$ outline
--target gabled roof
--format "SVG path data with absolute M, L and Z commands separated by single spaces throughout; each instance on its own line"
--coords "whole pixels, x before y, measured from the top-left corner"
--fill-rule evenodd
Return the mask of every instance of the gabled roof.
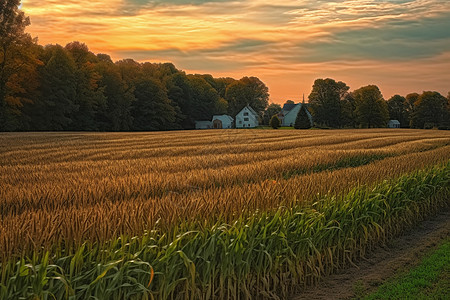
M 401 123 L 397 120 L 389 120 L 389 123 L 394 124 L 399 124 Z
M 242 112 L 246 109 L 252 114 L 256 117 L 258 117 L 258 113 L 250 106 L 249 105 L 245 106 L 241 111 L 240 110 L 238 114 L 240 114 Z
M 246 108 L 248 108 L 250 111 L 251 112 L 256 116 L 258 116 L 258 114 L 251 106 L 247 105 Z
M 285 116 L 286 116 L 291 113 L 293 112 L 294 108 L 302 104 L 300 103 L 296 104 L 292 104 L 292 108 L 288 111 L 286 111 Z M 291 105 L 290 103 L 289 105 Z
M 220 119 L 224 118 L 230 120 L 228 121 L 233 122 L 234 120 L 231 116 L 227 115 L 223 114 L 225 115 L 214 115 L 212 119 L 212 120 L 216 119 Z
M 292 113 L 293 112 L 293 108 L 297 107 L 298 105 L 300 108 L 300 110 L 303 105 L 304 105 L 307 113 L 310 117 L 311 113 L 310 112 L 308 109 L 308 105 L 305 103 L 297 103 L 296 105 L 295 103 L 292 109 L 288 111 L 283 115 L 286 116 Z
M 297 104 L 295 104 L 287 103 L 286 105 L 285 103 L 282 109 L 287 112 L 293 109 Z

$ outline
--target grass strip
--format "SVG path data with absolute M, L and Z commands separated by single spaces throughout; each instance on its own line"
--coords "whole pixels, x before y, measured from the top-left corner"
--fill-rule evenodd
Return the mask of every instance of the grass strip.
M 354 261 L 375 245 L 389 239 L 448 204 L 450 193 L 450 163 L 417 172 L 393 181 L 385 181 L 374 188 L 360 187 L 343 196 L 326 196 L 307 207 L 281 207 L 275 211 L 256 212 L 250 217 L 240 217 L 232 224 L 218 224 L 206 227 L 204 220 L 189 224 L 181 224 L 171 232 L 164 232 L 156 228 L 140 238 L 123 236 L 109 243 L 108 247 L 86 244 L 74 255 L 63 257 L 36 256 L 0 265 L 0 299 L 34 298 L 43 299 L 86 299 L 94 297 L 98 299 L 266 299 L 285 298 L 300 286 L 315 283 L 322 277 Z
M 449 296 L 450 286 L 450 239 L 447 239 L 434 251 L 422 259 L 421 263 L 416 267 L 399 277 L 382 285 L 376 292 L 365 297 L 366 300 L 381 299 L 445 299 Z
M 343 158 L 336 161 L 332 163 L 322 164 L 315 165 L 311 170 L 307 168 L 287 171 L 281 176 L 285 179 L 288 179 L 294 176 L 303 175 L 310 173 L 319 173 L 325 171 L 332 171 L 347 168 L 353 167 L 357 167 L 369 164 L 376 161 L 382 160 L 388 157 L 392 157 L 392 154 L 369 154 L 365 155 L 357 155 Z

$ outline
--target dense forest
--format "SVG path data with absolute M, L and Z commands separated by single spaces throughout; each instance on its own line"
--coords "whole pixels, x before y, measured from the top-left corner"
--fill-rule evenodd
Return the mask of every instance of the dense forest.
M 113 62 L 107 54 L 93 54 L 84 43 L 72 42 L 63 47 L 59 45 L 40 46 L 25 30 L 30 21 L 18 7 L 20 0 L 8 0 L 0 3 L 0 130 L 5 131 L 32 130 L 84 130 L 97 131 L 162 130 L 194 128 L 194 120 L 210 120 L 214 114 L 226 114 L 234 115 L 248 103 L 258 112 L 263 112 L 268 103 L 269 96 L 267 87 L 257 77 L 245 77 L 239 80 L 228 78 L 214 78 L 210 75 L 188 75 L 178 69 L 172 64 L 139 63 L 131 59 L 127 59 Z
M 196 120 L 210 120 L 214 114 L 228 114 L 234 117 L 244 106 L 249 105 L 260 114 L 262 123 L 268 124 L 271 117 L 282 109 L 278 104 L 268 105 L 269 95 L 267 86 L 256 77 L 245 77 L 238 80 L 231 78 L 215 78 L 210 75 L 199 74 L 191 75 L 179 70 L 172 64 L 139 63 L 129 58 L 113 62 L 108 54 L 93 54 L 84 43 L 72 42 L 63 47 L 59 45 L 39 45 L 37 39 L 24 32 L 30 21 L 19 8 L 20 0 L 9 0 L 0 2 L 0 131 L 62 130 L 116 131 L 192 129 Z M 385 102 L 378 87 L 371 85 L 349 92 L 349 88 L 345 83 L 331 79 L 317 79 L 314 84 L 309 99 L 309 108 L 317 126 L 330 127 L 384 127 L 389 119 L 398 119 L 403 127 L 425 128 L 430 127 L 448 127 L 450 118 L 450 93 L 447 99 L 436 92 L 413 93 L 404 97 L 397 95 Z

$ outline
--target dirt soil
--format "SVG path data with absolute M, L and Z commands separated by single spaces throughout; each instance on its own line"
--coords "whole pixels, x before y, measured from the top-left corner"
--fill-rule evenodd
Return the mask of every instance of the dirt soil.
M 384 245 L 379 247 L 370 253 L 366 253 L 366 259 L 363 259 L 357 263 L 357 267 L 352 266 L 327 277 L 315 287 L 311 287 L 292 298 L 293 300 L 308 299 L 354 299 L 361 295 L 365 295 L 373 291 L 387 279 L 394 276 L 403 270 L 406 270 L 418 264 L 423 255 L 434 248 L 436 248 L 443 239 L 450 237 L 450 209 L 447 208 L 434 217 L 422 222 L 401 236 Z

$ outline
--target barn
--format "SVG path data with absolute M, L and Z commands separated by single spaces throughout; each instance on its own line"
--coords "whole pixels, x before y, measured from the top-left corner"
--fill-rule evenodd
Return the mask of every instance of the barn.
M 212 119 L 212 128 L 215 129 L 229 129 L 233 127 L 233 123 L 234 119 L 231 116 L 227 115 L 214 115 Z

